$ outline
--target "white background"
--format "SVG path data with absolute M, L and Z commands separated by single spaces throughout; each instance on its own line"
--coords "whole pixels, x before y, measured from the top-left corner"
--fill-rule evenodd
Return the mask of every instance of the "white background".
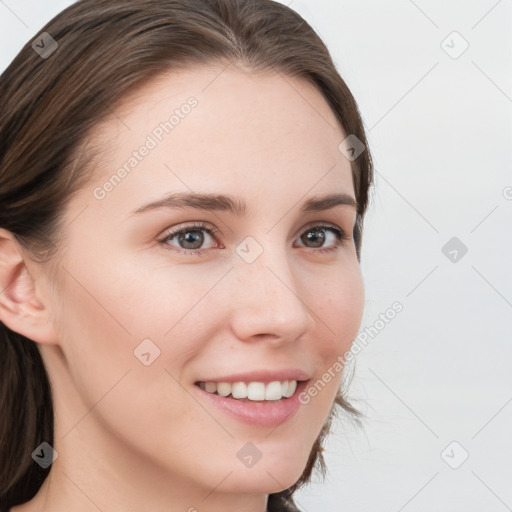
M 404 310 L 379 330 L 359 354 L 349 394 L 354 404 L 365 413 L 364 430 L 353 428 L 348 420 L 341 418 L 327 446 L 328 479 L 323 483 L 319 479 L 296 495 L 303 512 L 399 512 L 428 511 L 501 512 L 512 508 L 512 242 L 512 199 L 512 188 L 511 154 L 512 150 L 512 1 L 372 0 L 282 0 L 302 15 L 326 42 L 341 73 L 358 101 L 369 135 L 370 146 L 376 165 L 376 180 L 364 236 L 362 265 L 366 289 L 366 307 L 360 331 L 370 326 L 398 300 Z M 0 0 L 0 69 L 4 69 L 26 41 L 34 39 L 41 27 L 72 1 Z M 455 236 L 469 249 L 457 262 L 450 261 L 441 248 Z M 457 469 L 450 468 L 458 464 L 466 451 L 470 457 Z M 466 40 L 468 49 L 454 59 L 463 48 Z

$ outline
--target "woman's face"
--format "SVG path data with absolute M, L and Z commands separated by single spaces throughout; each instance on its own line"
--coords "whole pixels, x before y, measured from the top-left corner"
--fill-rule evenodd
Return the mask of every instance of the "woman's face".
M 136 472 L 143 479 L 179 482 L 184 493 L 193 485 L 219 493 L 270 493 L 291 486 L 304 470 L 310 451 L 332 406 L 341 376 L 336 360 L 348 350 L 359 329 L 364 300 L 363 284 L 353 238 L 356 208 L 336 201 L 302 211 L 311 200 L 339 193 L 355 200 L 350 163 L 337 148 L 346 137 L 325 100 L 311 84 L 275 73 L 249 74 L 230 67 L 212 67 L 169 73 L 133 95 L 95 134 L 104 146 L 91 183 L 74 196 L 65 213 L 59 292 L 53 288 L 53 316 L 58 336 L 53 344 L 40 344 L 54 386 L 56 418 L 55 446 L 63 466 L 73 475 L 73 461 L 86 450 L 90 466 L 110 468 L 120 485 Z M 298 394 L 330 371 L 319 392 L 303 405 Z M 245 382 L 234 386 L 219 385 L 217 393 L 250 391 L 246 400 L 211 393 L 218 382 Z M 276 399 L 287 391 L 274 381 L 306 381 L 288 398 Z M 338 229 L 348 238 L 339 240 Z M 261 401 L 265 392 L 271 400 Z

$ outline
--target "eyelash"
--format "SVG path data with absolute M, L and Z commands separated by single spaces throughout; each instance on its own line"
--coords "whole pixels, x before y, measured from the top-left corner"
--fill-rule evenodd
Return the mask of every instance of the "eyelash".
M 199 223 L 193 225 L 187 226 L 175 231 L 165 233 L 165 236 L 158 241 L 165 250 L 169 250 L 181 254 L 202 256 L 200 255 L 209 249 L 198 249 L 194 250 L 190 249 L 182 249 L 165 243 L 170 239 L 178 235 L 191 231 L 199 231 L 204 230 L 215 239 L 220 230 L 206 223 Z M 341 246 L 351 240 L 351 237 L 343 230 L 334 225 L 326 224 L 318 224 L 316 225 L 308 226 L 306 230 L 301 233 L 302 234 L 318 229 L 323 229 L 328 230 L 335 234 L 338 240 L 336 244 L 326 249 L 311 249 L 317 253 L 328 253 L 336 250 Z

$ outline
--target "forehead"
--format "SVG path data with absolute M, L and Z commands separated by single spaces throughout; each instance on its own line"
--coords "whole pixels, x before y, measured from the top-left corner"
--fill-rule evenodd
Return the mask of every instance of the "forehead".
M 323 189 L 337 187 L 336 191 L 353 193 L 350 163 L 337 148 L 346 135 L 325 99 L 315 86 L 303 79 L 289 77 L 277 72 L 247 72 L 231 66 L 212 65 L 165 72 L 127 96 L 93 133 L 96 147 L 100 148 L 101 158 L 96 162 L 94 182 L 101 185 L 123 168 L 121 186 L 125 193 L 153 193 L 148 189 L 156 183 L 166 188 L 199 189 L 203 192 L 218 192 L 219 182 L 225 190 L 263 191 L 267 186 L 302 189 L 304 193 L 322 180 Z

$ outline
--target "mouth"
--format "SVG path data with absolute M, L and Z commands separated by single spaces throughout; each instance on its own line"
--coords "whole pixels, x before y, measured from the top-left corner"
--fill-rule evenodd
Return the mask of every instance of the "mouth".
M 268 383 L 255 381 L 249 382 L 208 382 L 198 381 L 195 384 L 208 393 L 223 397 L 228 397 L 247 402 L 255 402 L 278 401 L 284 398 L 289 398 L 295 393 L 298 382 L 297 380 L 286 380 L 284 381 L 273 381 Z
M 208 408 L 212 408 L 244 424 L 259 427 L 275 427 L 287 421 L 297 413 L 301 405 L 298 397 L 306 387 L 310 379 L 306 380 L 276 380 L 268 382 L 256 381 L 219 382 L 209 381 L 196 381 L 193 387 L 196 391 L 197 395 L 205 404 Z

